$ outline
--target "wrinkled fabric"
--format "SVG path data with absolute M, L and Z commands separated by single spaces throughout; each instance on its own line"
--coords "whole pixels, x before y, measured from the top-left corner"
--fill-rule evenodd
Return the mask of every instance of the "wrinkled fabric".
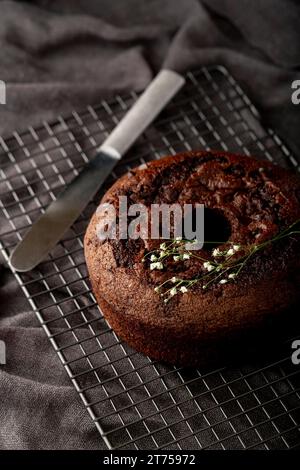
M 300 77 L 299 30 L 300 11 L 299 2 L 291 0 L 237 1 L 223 0 L 163 0 L 130 0 L 115 3 L 110 0 L 87 1 L 39 1 L 32 2 L 0 1 L 0 79 L 7 83 L 7 104 L 0 107 L 0 133 L 4 136 L 16 129 L 21 129 L 54 118 L 75 108 L 81 108 L 123 91 L 142 91 L 162 65 L 182 72 L 210 64 L 224 64 L 239 82 L 259 109 L 266 124 L 272 126 L 299 157 L 300 153 L 299 108 L 291 103 L 291 82 Z M 0 367 L 0 449 L 104 449 L 105 446 L 59 361 L 37 319 L 5 263 L 0 261 L 0 340 L 5 341 L 7 348 L 7 364 Z

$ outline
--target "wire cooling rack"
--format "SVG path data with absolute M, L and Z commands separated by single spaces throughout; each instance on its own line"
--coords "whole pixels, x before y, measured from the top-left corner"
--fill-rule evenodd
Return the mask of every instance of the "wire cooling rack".
M 299 163 L 275 134 L 262 126 L 258 113 L 235 81 L 224 68 L 204 69 L 188 74 L 186 86 L 117 166 L 102 190 L 43 263 L 31 273 L 16 274 L 17 279 L 103 439 L 108 449 L 290 449 L 298 446 L 300 441 L 300 368 L 291 363 L 291 343 L 287 342 L 284 347 L 258 362 L 245 364 L 241 367 L 221 367 L 217 370 L 206 371 L 171 367 L 155 362 L 133 350 L 117 338 L 100 313 L 90 288 L 83 252 L 83 236 L 89 220 L 101 195 L 115 179 L 132 167 L 161 156 L 191 149 L 221 149 L 256 155 L 299 170 Z M 0 167 L 0 230 L 1 252 L 6 261 L 12 249 L 22 238 L 26 230 L 88 160 L 93 157 L 97 148 L 138 97 L 133 93 L 100 104 L 41 125 L 1 140 Z

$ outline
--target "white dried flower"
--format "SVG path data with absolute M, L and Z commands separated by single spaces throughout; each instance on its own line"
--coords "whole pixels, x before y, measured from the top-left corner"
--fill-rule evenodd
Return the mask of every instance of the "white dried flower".
M 203 285 L 202 288 L 202 289 L 206 289 L 207 287 L 207 285 Z
M 177 278 L 176 277 L 172 277 L 171 280 L 172 283 L 176 283 L 177 282 Z
M 153 262 L 155 263 L 151 263 L 150 266 L 150 270 L 159 269 L 159 270 L 163 269 L 163 263 L 159 262 Z
M 159 287 L 155 287 L 154 290 L 157 294 L 158 293 L 160 292 L 160 288 Z
M 225 284 L 229 281 L 226 279 L 221 279 L 219 282 L 219 284 Z
M 181 257 L 182 256 L 176 255 L 174 257 L 173 255 L 173 260 L 176 262 L 180 261 Z
M 153 262 L 157 261 L 157 258 L 153 253 L 150 258 L 150 261 Z
M 206 270 L 210 272 L 211 271 L 215 268 L 214 267 L 209 261 L 205 262 L 204 262 L 203 266 Z
M 177 241 L 181 241 L 182 239 L 183 238 L 179 236 L 174 239 Z
M 166 250 L 166 243 L 162 243 L 161 245 L 160 243 L 160 249 L 162 250 Z
M 164 298 L 164 303 L 167 303 L 169 299 L 167 297 L 165 300 Z
M 232 248 L 235 252 L 239 251 L 240 247 L 240 245 L 236 244 L 232 246 Z
M 221 254 L 220 250 L 218 249 L 220 248 L 215 248 L 212 253 L 213 256 L 216 257 L 220 256 Z
M 236 277 L 236 273 L 230 273 L 228 276 L 229 279 L 234 279 Z
M 187 259 L 185 260 L 190 259 L 190 255 L 188 253 L 184 253 L 182 257 L 183 260 Z
M 160 251 L 160 257 L 163 257 L 165 255 L 165 251 Z
M 226 256 L 227 255 L 228 256 L 232 256 L 234 253 L 235 252 L 233 248 L 230 248 L 227 252 Z
M 177 294 L 177 290 L 175 286 L 174 289 L 173 287 L 170 291 L 170 296 L 172 296 L 172 297 L 176 295 Z
M 188 292 L 188 289 L 184 286 L 183 285 L 180 289 L 181 292 L 184 293 Z

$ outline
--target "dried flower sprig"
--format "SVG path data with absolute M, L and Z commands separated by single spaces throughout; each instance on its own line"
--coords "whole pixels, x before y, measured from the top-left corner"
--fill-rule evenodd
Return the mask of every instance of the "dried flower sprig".
M 202 270 L 205 273 L 194 278 L 186 279 L 174 276 L 153 289 L 164 298 L 166 304 L 171 298 L 180 293 L 185 294 L 197 283 L 202 282 L 202 289 L 206 290 L 211 284 L 226 284 L 235 280 L 252 256 L 269 245 L 282 239 L 300 233 L 296 226 L 300 223 L 300 219 L 294 223 L 273 238 L 258 244 L 245 245 L 229 242 L 219 242 L 219 244 L 229 244 L 224 251 L 217 248 L 212 249 L 212 259 L 209 260 L 197 254 L 192 250 L 186 250 L 186 243 L 197 243 L 197 240 L 188 240 L 177 238 L 160 244 L 159 249 L 153 250 L 149 252 L 144 256 L 143 261 L 150 260 L 150 270 L 163 270 L 165 266 L 165 262 L 170 258 L 175 262 L 183 262 L 195 258 L 202 261 Z M 218 242 L 207 242 L 215 245 Z

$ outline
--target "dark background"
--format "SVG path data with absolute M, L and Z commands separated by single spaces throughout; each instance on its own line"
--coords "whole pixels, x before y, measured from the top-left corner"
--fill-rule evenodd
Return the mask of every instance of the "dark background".
M 0 79 L 7 82 L 7 104 L 0 107 L 0 134 L 4 136 L 15 129 L 37 124 L 43 119 L 51 119 L 74 108 L 80 108 L 118 92 L 144 89 L 158 70 L 164 65 L 182 71 L 208 64 L 224 64 L 239 82 L 260 111 L 266 124 L 274 128 L 296 154 L 300 157 L 300 106 L 291 104 L 291 82 L 300 78 L 300 3 L 296 0 L 120 0 L 34 1 L 30 2 L 0 1 Z M 7 366 L 0 366 L 0 449 L 77 448 L 91 449 L 104 448 L 99 435 L 67 377 L 38 322 L 7 268 L 0 265 L 0 339 L 6 342 L 8 351 Z

